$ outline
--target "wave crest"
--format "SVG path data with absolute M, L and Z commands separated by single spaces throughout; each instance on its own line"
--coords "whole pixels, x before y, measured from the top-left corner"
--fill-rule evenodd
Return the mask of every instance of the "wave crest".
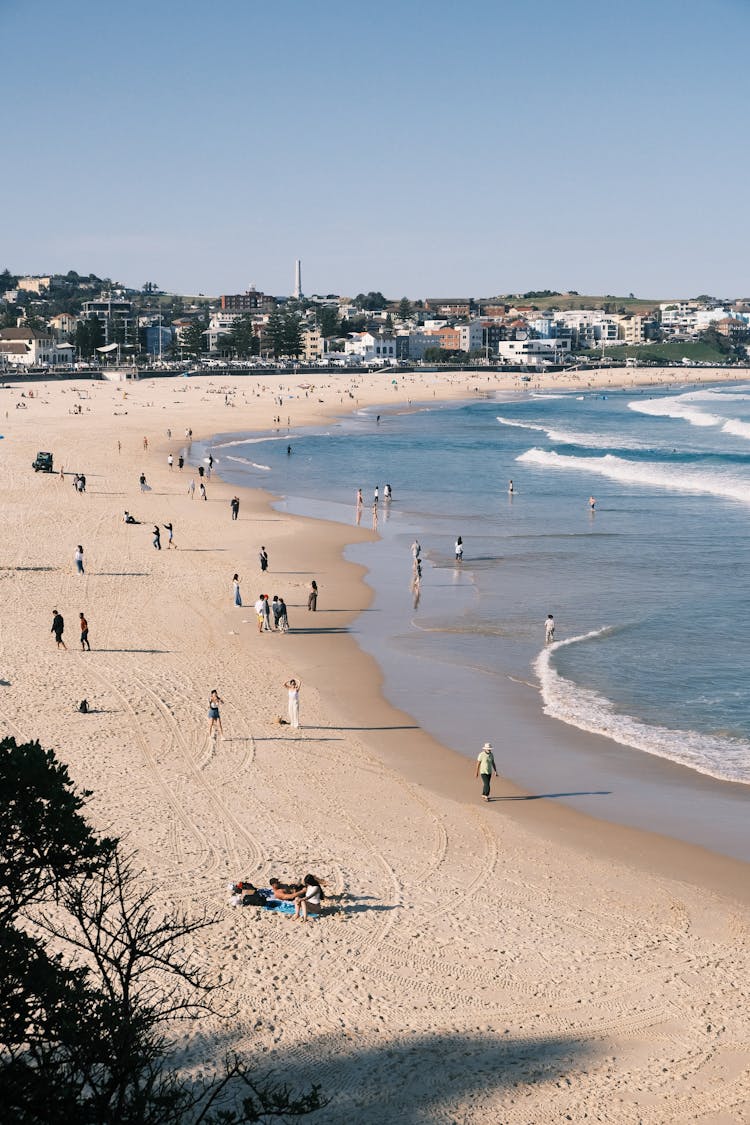
M 552 663 L 554 652 L 564 647 L 606 637 L 616 631 L 614 627 L 608 626 L 556 642 L 541 651 L 534 664 L 534 670 L 539 680 L 545 714 L 582 730 L 607 737 L 618 743 L 674 762 L 720 780 L 750 784 L 750 744 L 743 740 L 651 725 L 631 716 L 618 713 L 611 701 L 594 690 L 578 686 L 558 673 Z

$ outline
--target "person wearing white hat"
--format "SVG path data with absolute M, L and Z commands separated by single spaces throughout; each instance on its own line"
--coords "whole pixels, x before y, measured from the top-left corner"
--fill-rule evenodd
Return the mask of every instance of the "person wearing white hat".
M 490 798 L 490 785 L 492 773 L 498 776 L 493 754 L 493 746 L 487 741 L 478 755 L 476 768 L 475 777 L 481 776 L 483 789 L 482 794 L 484 800 L 489 802 Z

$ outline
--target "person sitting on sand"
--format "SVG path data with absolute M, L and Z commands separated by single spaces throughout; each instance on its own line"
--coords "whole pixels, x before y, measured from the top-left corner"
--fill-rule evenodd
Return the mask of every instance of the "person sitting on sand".
M 304 879 L 305 889 L 295 897 L 295 919 L 306 921 L 309 914 L 317 915 L 321 913 L 324 894 L 319 880 L 313 874 L 307 874 Z
M 283 901 L 294 901 L 299 893 L 305 891 L 305 884 L 288 884 L 282 883 L 275 877 L 269 878 L 269 884 L 273 892 L 274 898 Z
M 123 521 L 127 524 L 137 524 L 139 523 L 127 510 L 124 513 Z

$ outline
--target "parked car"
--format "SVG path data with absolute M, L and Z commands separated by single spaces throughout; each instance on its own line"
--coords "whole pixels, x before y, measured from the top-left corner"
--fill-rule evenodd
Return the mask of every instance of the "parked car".
M 39 471 L 53 473 L 53 453 L 41 451 L 37 453 L 35 460 L 32 462 L 32 466 L 37 473 Z

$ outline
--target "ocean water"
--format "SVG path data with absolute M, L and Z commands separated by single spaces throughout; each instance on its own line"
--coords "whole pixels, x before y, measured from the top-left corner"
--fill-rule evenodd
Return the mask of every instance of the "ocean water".
M 370 527 L 373 487 L 379 484 L 378 542 L 351 547 L 348 554 L 367 567 L 375 595 L 373 610 L 357 623 L 358 641 L 382 662 L 388 696 L 446 742 L 475 755 L 476 746 L 466 740 L 466 714 L 492 733 L 498 676 L 535 684 L 541 709 L 564 724 L 611 737 L 633 755 L 652 754 L 721 780 L 750 784 L 750 683 L 748 679 L 747 564 L 750 511 L 750 385 L 696 389 L 524 395 L 407 411 L 363 411 L 328 428 L 266 438 L 216 437 L 211 445 L 220 472 L 231 482 L 267 488 L 284 497 L 284 508 L 354 523 L 356 488 L 365 494 L 361 522 Z M 418 594 L 412 586 L 411 542 L 416 535 L 422 544 L 423 575 Z M 556 616 L 556 643 L 544 647 L 546 613 Z M 464 539 L 464 561 L 456 565 L 453 547 L 457 534 Z M 382 500 L 385 482 L 394 489 L 391 503 Z M 336 594 L 321 587 L 321 605 Z

